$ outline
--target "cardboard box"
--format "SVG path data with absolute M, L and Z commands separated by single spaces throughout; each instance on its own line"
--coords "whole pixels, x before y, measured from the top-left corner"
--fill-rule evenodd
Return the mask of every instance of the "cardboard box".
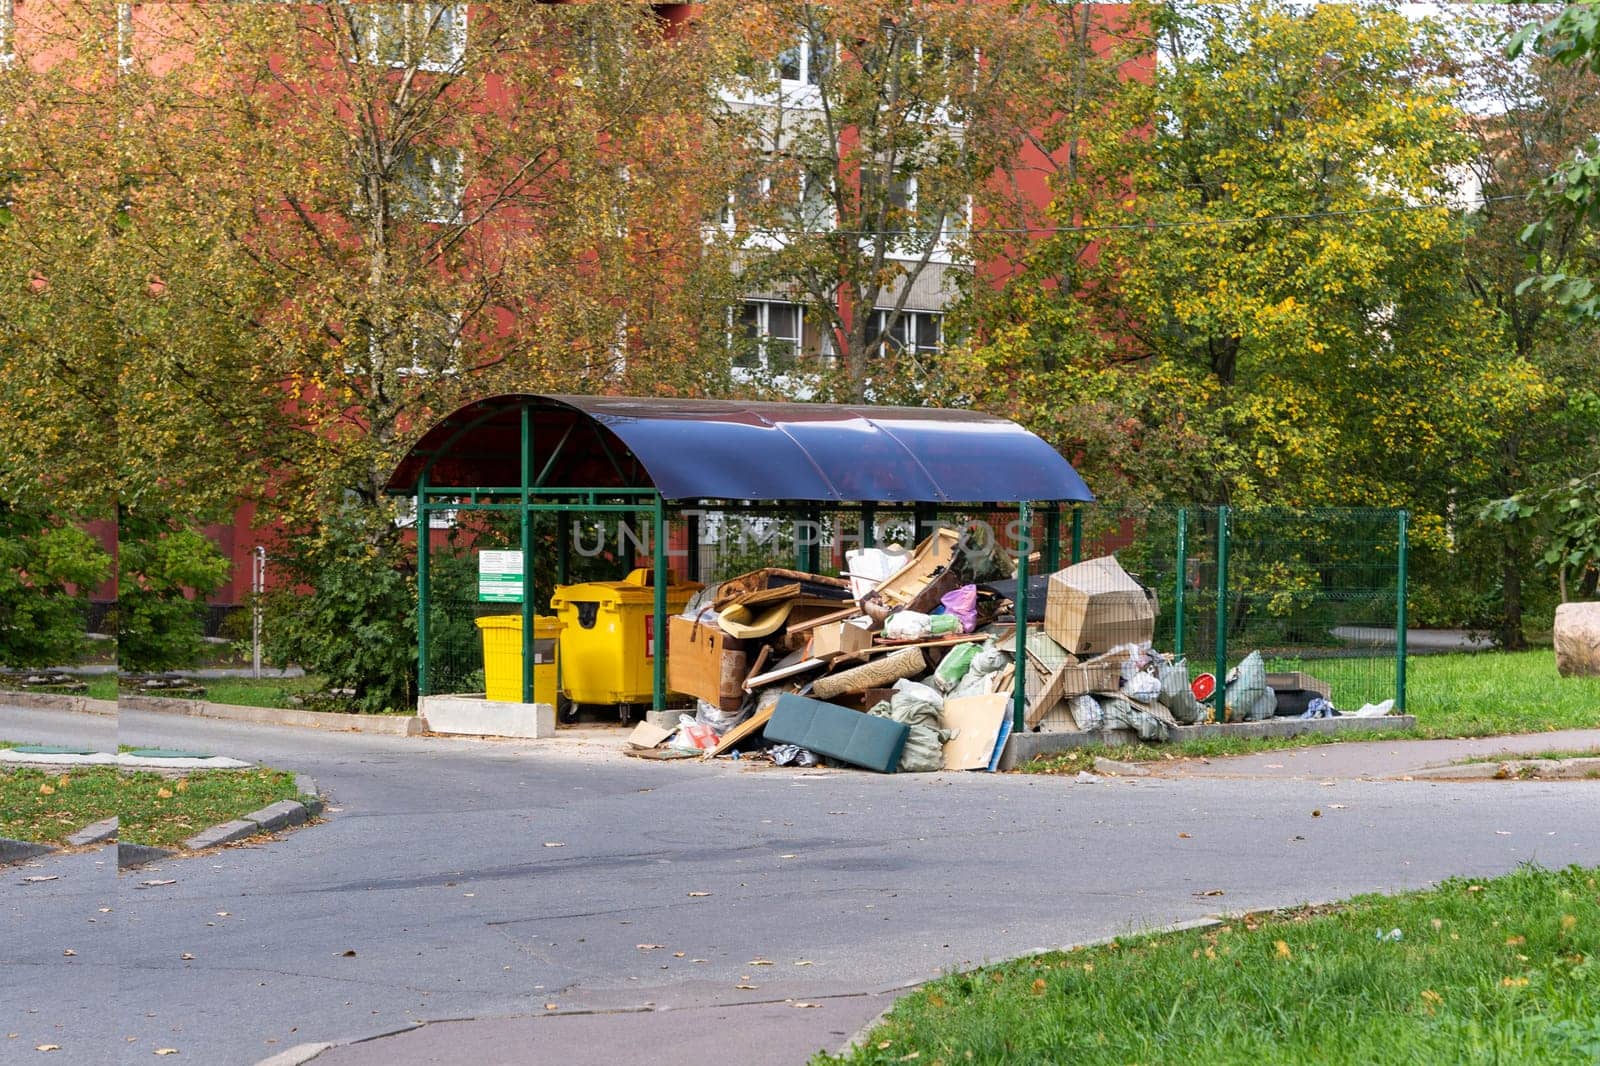
M 1072 565 L 1050 576 L 1044 627 L 1048 635 L 1068 651 L 1077 655 L 1098 654 L 1123 643 L 1149 643 L 1152 639 L 1158 605 L 1153 594 L 1148 592 L 1123 570 L 1114 557 L 1106 556 Z
M 1326 699 L 1331 699 L 1331 688 L 1328 683 L 1307 673 L 1297 672 L 1270 672 L 1265 675 L 1268 687 L 1276 691 L 1290 691 L 1303 690 Z
M 827 659 L 843 655 L 853 655 L 872 646 L 872 622 L 864 619 L 859 621 L 849 620 L 818 626 L 811 631 L 811 657 Z
M 742 687 L 748 668 L 744 642 L 729 636 L 718 627 L 677 616 L 669 618 L 667 672 L 668 687 L 673 691 L 696 697 L 718 705 L 725 712 L 737 711 L 745 695 Z
M 1120 664 L 1112 661 L 1092 661 L 1065 667 L 1060 695 L 1063 699 L 1091 693 L 1119 692 L 1121 683 Z

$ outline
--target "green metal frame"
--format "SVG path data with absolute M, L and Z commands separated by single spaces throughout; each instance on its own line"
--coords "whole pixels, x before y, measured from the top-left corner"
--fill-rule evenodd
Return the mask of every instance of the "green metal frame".
M 652 685 L 654 710 L 664 710 L 666 697 L 667 555 L 667 513 L 701 509 L 696 501 L 666 501 L 654 487 L 550 486 L 548 480 L 560 455 L 573 442 L 575 426 L 568 428 L 540 467 L 535 454 L 534 411 L 527 404 L 521 408 L 520 479 L 516 486 L 434 486 L 428 482 L 434 463 L 468 433 L 501 412 L 489 412 L 458 429 L 423 465 L 416 488 L 418 563 L 418 696 L 429 695 L 429 647 L 431 603 L 429 517 L 435 511 L 511 512 L 520 515 L 519 538 L 523 558 L 522 641 L 522 702 L 532 702 L 535 603 L 532 516 L 538 514 L 650 513 L 651 529 L 654 647 Z M 1015 645 L 1016 669 L 1012 693 L 1014 729 L 1024 730 L 1026 707 L 1026 623 L 1034 501 L 1021 501 L 1015 508 L 1022 534 L 1018 547 Z M 924 525 L 937 521 L 938 504 L 900 504 L 866 501 L 859 504 L 862 546 L 873 545 L 877 518 L 885 513 L 910 513 L 917 524 L 916 535 L 920 540 Z M 817 503 L 771 502 L 718 506 L 718 511 L 745 514 L 785 514 L 799 520 L 820 521 L 821 507 Z M 1047 502 L 1044 562 L 1052 569 L 1060 565 L 1061 501 Z M 602 433 L 592 425 L 597 444 L 623 482 L 634 481 Z M 1071 520 L 1071 558 L 1078 562 L 1082 545 L 1082 512 L 1074 503 Z M 570 568 L 570 555 L 565 535 L 557 537 L 557 580 L 565 584 Z M 820 560 L 820 545 L 808 544 L 797 552 L 796 563 L 814 570 Z M 689 516 L 691 551 L 699 537 L 697 523 Z M 1011 508 L 985 503 L 984 510 L 1008 514 Z

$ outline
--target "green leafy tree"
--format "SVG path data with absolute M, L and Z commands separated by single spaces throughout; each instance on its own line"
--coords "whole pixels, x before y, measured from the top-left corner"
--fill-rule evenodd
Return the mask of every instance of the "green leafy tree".
M 1484 514 L 1536 535 L 1545 546 L 1541 561 L 1556 573 L 1563 601 L 1572 593 L 1592 597 L 1600 580 L 1600 522 L 1596 522 L 1600 474 L 1600 410 L 1593 393 L 1594 342 L 1600 318 L 1600 290 L 1595 285 L 1600 266 L 1600 142 L 1594 121 L 1579 120 L 1571 137 L 1553 146 L 1564 155 L 1544 177 L 1534 201 L 1542 216 L 1527 223 L 1521 235 L 1533 274 L 1520 283 L 1516 294 L 1555 302 L 1571 315 L 1563 324 L 1578 341 L 1570 346 L 1575 382 L 1568 416 L 1578 445 L 1567 454 L 1566 470 L 1536 469 L 1524 472 L 1522 490 L 1489 504 Z M 1569 79 L 1589 88 L 1588 103 L 1593 107 L 1595 83 L 1600 79 L 1600 3 L 1572 3 L 1549 21 L 1530 22 L 1513 36 L 1507 51 L 1511 58 L 1525 57 L 1534 69 L 1565 68 Z
M 89 534 L 48 514 L 43 507 L 14 501 L 0 504 L 0 664 L 11 667 L 40 667 L 75 663 L 84 646 L 84 610 L 89 592 L 106 580 L 110 570 L 110 557 Z
M 229 573 L 229 563 L 210 539 L 178 522 L 155 520 L 143 512 L 135 516 L 125 512 L 119 527 L 117 627 L 119 666 L 128 671 L 158 671 L 193 665 L 202 650 L 202 607 L 205 597 L 221 585 Z
M 122 166 L 135 176 L 121 249 L 157 282 L 128 317 L 134 352 L 126 376 L 138 399 L 126 450 L 149 481 L 244 490 L 290 532 L 272 548 L 278 572 L 294 575 L 316 593 L 275 597 L 268 623 L 281 652 L 357 691 L 365 706 L 397 706 L 406 698 L 409 530 L 382 488 L 397 458 L 432 419 L 472 397 L 508 391 L 708 391 L 726 382 L 725 315 L 735 283 L 725 239 L 708 239 L 702 221 L 725 189 L 729 134 L 715 122 L 714 74 L 734 59 L 716 18 L 701 32 L 675 34 L 651 6 L 605 0 L 583 5 L 508 4 L 146 5 L 124 75 L 146 134 L 128 147 Z M 316 627 L 366 637 L 361 645 L 310 639 Z M 218 455 L 188 442 L 231 442 L 235 456 Z
M 1040 245 L 1006 294 L 1010 312 L 990 327 L 967 372 L 982 403 L 1016 412 L 1083 461 L 1110 502 L 1166 498 L 1193 503 L 1404 506 L 1416 509 L 1419 546 L 1447 550 L 1451 511 L 1478 494 L 1492 470 L 1501 427 L 1551 387 L 1533 364 L 1508 351 L 1499 317 L 1462 287 L 1462 215 L 1452 207 L 1453 173 L 1474 157 L 1450 72 L 1454 53 L 1439 24 L 1405 18 L 1390 5 L 1304 5 L 1260 2 L 1240 5 L 1165 5 L 1148 11 L 1158 58 L 1147 80 L 1129 79 L 1082 125 L 1073 182 L 1058 184 L 1052 213 L 1061 233 Z

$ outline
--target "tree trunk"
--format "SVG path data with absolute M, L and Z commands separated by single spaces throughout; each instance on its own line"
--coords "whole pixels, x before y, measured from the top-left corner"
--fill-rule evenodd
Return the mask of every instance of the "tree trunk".
M 1517 650 L 1527 647 L 1523 633 L 1522 574 L 1519 566 L 1520 560 L 1513 550 L 1509 537 L 1504 537 L 1501 546 L 1501 556 L 1503 599 L 1499 638 L 1500 645 L 1507 650 Z

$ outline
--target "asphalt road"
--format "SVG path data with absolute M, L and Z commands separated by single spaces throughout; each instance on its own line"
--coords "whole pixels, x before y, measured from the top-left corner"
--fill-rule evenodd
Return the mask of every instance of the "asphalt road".
M 299 1044 L 369 1037 L 443 1019 L 470 1019 L 324 1052 L 317 1066 L 427 1062 L 703 1062 L 710 1053 L 744 1062 L 801 1062 L 818 1047 L 832 1047 L 891 1000 L 882 993 L 954 968 L 1204 915 L 1426 885 L 1445 876 L 1499 874 L 1523 862 L 1600 864 L 1595 782 L 1430 783 L 1306 777 L 1073 780 L 985 774 L 894 775 L 650 762 L 522 743 L 334 734 L 126 712 L 118 721 L 118 742 L 201 748 L 313 774 L 332 803 L 326 821 L 268 844 L 168 862 L 116 877 L 107 851 L 0 869 L 0 1062 L 148 1062 L 155 1049 L 178 1048 L 180 1061 L 247 1065 Z M 0 708 L 0 738 L 86 743 L 107 719 Z M 42 1061 L 33 1047 L 48 1042 L 62 1049 Z

